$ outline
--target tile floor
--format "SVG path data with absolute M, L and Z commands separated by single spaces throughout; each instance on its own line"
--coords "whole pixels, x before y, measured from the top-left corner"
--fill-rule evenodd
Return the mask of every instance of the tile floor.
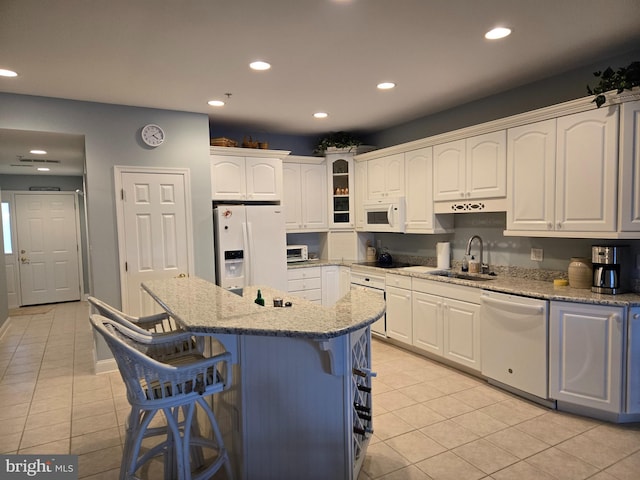
M 480 380 L 381 342 L 373 341 L 373 363 L 378 376 L 374 381 L 374 434 L 359 480 L 381 479 L 388 480 L 559 479 L 640 480 L 640 424 L 620 426 L 556 412 L 529 403 L 488 385 Z M 71 453 L 79 455 L 79 477 L 85 479 L 117 479 L 122 449 L 123 424 L 129 410 L 119 373 L 93 375 L 93 339 L 88 320 L 89 306 L 83 302 L 22 309 L 21 315 L 12 317 L 10 327 L 0 341 L 0 453 Z

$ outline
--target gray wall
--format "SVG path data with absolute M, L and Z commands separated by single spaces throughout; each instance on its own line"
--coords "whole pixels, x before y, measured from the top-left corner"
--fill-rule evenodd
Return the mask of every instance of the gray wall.
M 89 257 L 92 273 L 91 293 L 116 307 L 120 304 L 119 264 L 118 260 L 114 182 L 114 165 L 189 168 L 191 172 L 192 206 L 194 237 L 195 275 L 214 281 L 213 233 L 208 141 L 209 137 L 208 119 L 206 115 L 39 97 L 0 93 L 0 128 L 79 134 L 84 135 L 86 144 L 86 194 L 89 236 Z M 165 129 L 167 139 L 163 145 L 155 149 L 146 148 L 139 139 L 140 128 L 147 123 L 157 123 Z M 108 358 L 108 352 L 99 344 L 98 358 Z

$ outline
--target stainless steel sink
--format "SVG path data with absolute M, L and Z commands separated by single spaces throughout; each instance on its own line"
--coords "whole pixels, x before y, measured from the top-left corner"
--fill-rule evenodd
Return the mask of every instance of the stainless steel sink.
M 484 275 L 478 274 L 470 274 L 461 272 L 449 271 L 444 271 L 440 270 L 442 271 L 427 272 L 431 275 L 446 277 L 457 279 L 473 281 L 488 281 L 492 280 L 496 278 L 495 276 Z

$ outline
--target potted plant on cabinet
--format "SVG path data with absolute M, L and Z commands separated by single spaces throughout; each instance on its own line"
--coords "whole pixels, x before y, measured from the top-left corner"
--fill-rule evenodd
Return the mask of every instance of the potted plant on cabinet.
M 338 132 L 331 132 L 319 141 L 315 148 L 313 153 L 317 155 L 323 155 L 328 152 L 348 149 L 348 151 L 353 151 L 357 149 L 357 147 L 361 145 L 360 141 L 356 139 L 353 135 L 347 132 L 340 131 Z
M 587 85 L 587 91 L 589 95 L 596 95 L 593 101 L 599 109 L 606 101 L 605 93 L 611 91 L 616 90 L 616 94 L 621 94 L 625 90 L 630 90 L 636 87 L 640 86 L 640 61 L 635 61 L 627 66 L 614 70 L 610 67 L 603 71 L 594 72 L 594 76 L 600 79 L 599 83 L 592 88 Z

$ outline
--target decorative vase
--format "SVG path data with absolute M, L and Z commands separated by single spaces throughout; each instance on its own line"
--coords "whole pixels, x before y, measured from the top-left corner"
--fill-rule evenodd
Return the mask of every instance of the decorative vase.
M 585 257 L 572 257 L 568 269 L 569 285 L 571 288 L 586 289 L 591 289 L 593 278 L 593 267 L 590 259 Z

